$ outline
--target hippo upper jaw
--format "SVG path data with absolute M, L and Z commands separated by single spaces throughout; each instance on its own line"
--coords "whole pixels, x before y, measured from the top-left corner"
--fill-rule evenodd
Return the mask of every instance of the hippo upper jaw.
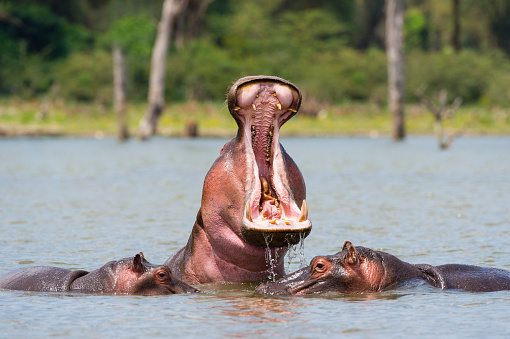
M 240 79 L 232 88 L 228 96 L 229 108 L 239 126 L 238 141 L 243 145 L 247 168 L 247 186 L 240 228 L 244 238 L 248 243 L 261 247 L 285 247 L 291 244 L 296 244 L 310 233 L 311 229 L 307 206 L 304 197 L 304 181 L 292 160 L 281 146 L 279 140 L 279 128 L 296 113 L 301 101 L 301 94 L 295 86 L 279 78 L 258 76 Z M 290 169 L 291 165 L 296 169 Z

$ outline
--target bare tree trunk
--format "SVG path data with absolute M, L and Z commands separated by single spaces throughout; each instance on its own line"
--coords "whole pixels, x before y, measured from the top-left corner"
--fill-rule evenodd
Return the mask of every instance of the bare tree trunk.
M 451 42 L 454 49 L 457 53 L 460 49 L 460 0 L 452 0 L 452 7 L 453 23 L 453 27 L 452 40 Z
M 163 4 L 162 15 L 158 27 L 156 40 L 152 51 L 151 68 L 149 83 L 148 100 L 148 107 L 146 112 L 139 125 L 139 139 L 145 139 L 155 134 L 157 128 L 158 120 L 163 111 L 165 103 L 164 97 L 167 53 L 176 17 L 180 14 L 187 4 L 187 0 L 165 0 Z
M 405 96 L 404 92 L 405 88 L 404 61 L 404 51 L 403 46 L 404 42 L 403 33 L 404 11 L 404 0 L 386 0 L 386 47 L 388 63 L 388 81 L 389 109 L 392 115 L 393 123 L 393 130 L 392 135 L 394 140 L 399 141 L 405 139 L 404 100 Z
M 113 44 L 113 67 L 114 89 L 114 109 L 117 116 L 117 139 L 120 141 L 124 141 L 129 138 L 129 134 L 126 121 L 126 107 L 127 109 L 126 100 L 127 96 L 126 91 L 127 85 L 126 66 L 124 52 L 118 44 Z

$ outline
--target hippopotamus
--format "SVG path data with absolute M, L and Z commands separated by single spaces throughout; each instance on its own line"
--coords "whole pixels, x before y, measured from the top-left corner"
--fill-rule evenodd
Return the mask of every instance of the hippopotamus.
M 109 262 L 100 268 L 91 272 L 83 270 L 69 270 L 57 267 L 45 266 L 35 266 L 18 269 L 0 278 L 0 289 L 48 292 L 72 292 L 95 293 L 140 295 L 162 295 L 184 293 L 194 293 L 199 291 L 193 287 L 188 285 L 173 277 L 168 267 L 155 265 L 148 262 L 141 251 L 133 257 Z
M 296 244 L 310 233 L 312 224 L 308 218 L 305 183 L 299 168 L 281 145 L 279 139 L 279 131 L 282 125 L 297 113 L 302 99 L 301 91 L 289 81 L 273 76 L 249 76 L 237 80 L 231 87 L 227 96 L 228 109 L 238 126 L 237 136 L 224 145 L 204 180 L 201 204 L 187 244 L 165 262 L 177 278 L 189 284 L 198 284 L 229 281 L 253 281 L 265 279 L 271 272 L 278 276 L 284 275 L 284 255 L 289 244 Z M 266 248 L 270 249 L 274 262 L 271 268 L 266 261 Z
M 476 292 L 487 292 L 505 290 L 510 290 L 510 272 L 500 269 L 458 264 L 450 264 L 435 266 L 424 264 L 412 264 L 405 262 L 386 252 L 372 250 L 361 246 L 354 246 L 350 241 L 346 241 L 343 246 L 342 251 L 332 255 L 314 257 L 310 265 L 286 276 L 277 281 L 260 285 L 255 292 L 260 294 L 281 295 L 307 295 L 331 292 L 338 292 L 350 294 L 377 292 L 392 289 L 412 280 L 421 280 L 435 287 L 443 289 L 452 289 Z

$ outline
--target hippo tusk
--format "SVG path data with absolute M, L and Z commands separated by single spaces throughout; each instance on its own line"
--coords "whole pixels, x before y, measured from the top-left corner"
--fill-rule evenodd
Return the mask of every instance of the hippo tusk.
M 307 207 L 306 200 L 303 200 L 303 202 L 301 208 L 301 212 L 299 220 L 299 222 L 302 222 L 308 219 L 308 211 Z
M 245 206 L 245 214 L 247 219 L 251 222 L 253 222 L 252 214 L 250 204 L 248 200 Z

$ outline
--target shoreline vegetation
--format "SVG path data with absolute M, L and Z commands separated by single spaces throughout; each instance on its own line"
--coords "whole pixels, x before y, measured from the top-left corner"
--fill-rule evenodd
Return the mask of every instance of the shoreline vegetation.
M 35 100 L 25 101 L 18 99 L 0 99 L 0 137 L 115 137 L 117 130 L 117 121 L 111 106 L 98 104 L 66 103 L 58 100 L 53 103 Z M 386 107 L 373 103 L 349 103 L 334 105 L 307 107 L 305 97 L 304 105 L 296 116 L 280 130 L 281 136 L 364 136 L 373 138 L 391 135 L 391 117 Z M 233 137 L 238 129 L 224 102 L 183 102 L 168 104 L 160 120 L 157 135 L 168 137 L 185 137 L 188 124 L 196 124 L 198 129 L 197 137 Z M 455 133 L 461 136 L 510 135 L 510 110 L 499 107 L 488 108 L 475 105 L 467 105 L 461 107 L 452 119 L 444 122 L 445 133 Z M 406 107 L 406 127 L 408 135 L 434 135 L 434 118 L 423 106 L 409 103 Z M 130 136 L 136 138 L 138 131 L 138 124 L 146 108 L 146 103 L 128 104 L 127 117 Z

